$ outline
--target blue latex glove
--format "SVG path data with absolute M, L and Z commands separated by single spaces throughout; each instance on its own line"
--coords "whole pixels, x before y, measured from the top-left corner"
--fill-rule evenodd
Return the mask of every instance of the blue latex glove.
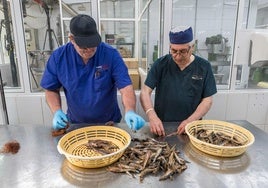
M 145 124 L 145 120 L 140 116 L 133 111 L 130 111 L 126 112 L 125 116 L 125 120 L 130 129 L 134 130 L 138 130 L 144 126 Z
M 62 112 L 64 111 L 61 110 L 57 110 L 54 115 L 53 122 L 53 128 L 56 129 L 61 129 L 66 127 L 67 125 L 68 119 L 66 114 Z

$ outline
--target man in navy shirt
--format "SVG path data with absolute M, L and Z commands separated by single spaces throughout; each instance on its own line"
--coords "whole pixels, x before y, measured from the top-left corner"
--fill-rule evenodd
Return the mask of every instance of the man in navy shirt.
M 125 112 L 125 121 L 131 129 L 137 130 L 141 128 L 145 123 L 142 117 L 135 113 L 136 101 L 135 95 L 131 80 L 126 66 L 122 58 L 117 50 L 105 43 L 101 42 L 101 38 L 96 28 L 96 24 L 94 19 L 87 15 L 81 14 L 72 18 L 70 25 L 70 30 L 71 34 L 69 36 L 70 42 L 56 49 L 51 55 L 47 63 L 46 68 L 41 81 L 41 85 L 45 90 L 46 100 L 52 112 L 54 113 L 53 124 L 53 129 L 60 129 L 66 127 L 68 122 L 75 123 L 83 123 L 96 124 L 110 122 L 120 122 L 122 117 L 118 104 L 117 97 L 117 89 L 120 91 Z M 62 87 L 66 97 L 68 109 L 66 114 L 62 111 L 62 107 L 60 93 Z
M 192 29 L 191 27 L 185 27 L 181 28 L 176 28 L 170 31 L 169 35 L 170 41 L 170 53 L 156 60 L 149 71 L 140 95 L 141 103 L 146 114 L 148 116 L 151 132 L 161 136 L 165 135 L 165 131 L 162 122 L 179 122 L 177 130 L 178 134 L 181 134 L 185 132 L 185 126 L 192 121 L 201 119 L 209 110 L 212 104 L 212 97 L 217 91 L 214 77 L 210 63 L 206 60 L 193 54 L 194 44 Z M 151 93 L 155 88 L 155 99 L 154 108 L 151 99 Z

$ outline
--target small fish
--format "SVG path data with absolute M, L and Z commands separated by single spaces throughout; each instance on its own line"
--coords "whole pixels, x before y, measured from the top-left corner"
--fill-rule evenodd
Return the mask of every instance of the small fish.
M 162 141 L 158 141 L 152 138 L 142 139 L 135 138 L 131 140 L 134 142 L 132 147 L 127 148 L 123 155 L 117 162 L 112 164 L 110 169 L 111 172 L 121 172 L 134 175 L 134 174 L 138 174 L 141 183 L 147 175 L 152 174 L 156 175 L 163 174 L 159 179 L 160 181 L 168 179 L 172 179 L 175 174 L 179 174 L 183 172 L 187 168 L 186 163 L 182 158 L 178 156 L 179 152 L 176 148 L 176 145 L 171 146 L 166 142 Z
M 174 132 L 173 132 L 165 136 L 165 137 L 169 137 L 178 135 L 178 132 L 176 131 Z
M 244 145 L 244 143 L 239 141 L 235 136 L 232 137 L 219 131 L 216 132 L 214 131 L 202 129 L 198 129 L 200 130 L 194 130 L 194 136 L 198 139 L 202 141 L 216 145 L 225 146 L 240 146 Z

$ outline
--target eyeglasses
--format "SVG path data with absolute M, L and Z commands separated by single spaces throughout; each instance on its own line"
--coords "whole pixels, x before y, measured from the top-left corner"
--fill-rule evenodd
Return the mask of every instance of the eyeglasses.
M 188 49 L 175 50 L 175 49 L 170 48 L 170 54 L 173 55 L 178 55 L 178 54 L 182 56 L 184 56 L 188 54 L 191 48 L 191 46 L 189 46 Z

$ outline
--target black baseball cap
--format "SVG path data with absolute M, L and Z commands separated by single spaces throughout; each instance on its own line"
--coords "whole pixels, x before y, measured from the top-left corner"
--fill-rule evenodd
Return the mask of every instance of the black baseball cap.
M 74 39 L 76 43 L 79 47 L 87 48 L 96 47 L 100 44 L 101 40 L 101 38 L 97 30 L 96 23 L 94 19 L 88 15 L 82 14 L 78 14 L 78 15 L 72 18 L 70 22 L 70 30 L 73 35 L 74 35 Z

